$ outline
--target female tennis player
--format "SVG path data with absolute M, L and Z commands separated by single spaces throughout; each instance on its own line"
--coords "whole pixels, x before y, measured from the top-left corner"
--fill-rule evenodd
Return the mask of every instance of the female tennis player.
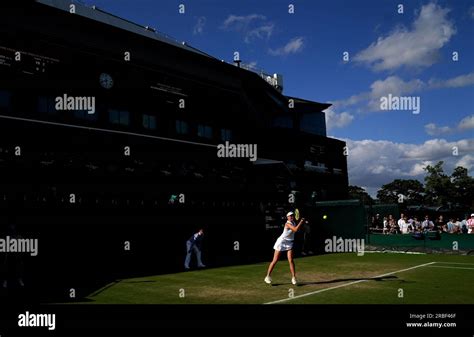
M 274 251 L 275 249 L 273 260 L 270 264 L 268 268 L 267 275 L 264 280 L 267 284 L 271 284 L 272 280 L 271 278 L 271 274 L 273 270 L 279 259 L 280 253 L 283 251 L 287 251 L 287 257 L 289 262 L 292 278 L 291 282 L 295 285 L 297 284 L 295 265 L 293 259 L 293 251 L 294 233 L 298 231 L 305 222 L 304 218 L 301 219 L 298 225 L 295 225 L 294 216 L 294 212 L 288 212 L 287 215 L 287 221 L 284 227 L 283 232 L 276 242 L 274 246 Z

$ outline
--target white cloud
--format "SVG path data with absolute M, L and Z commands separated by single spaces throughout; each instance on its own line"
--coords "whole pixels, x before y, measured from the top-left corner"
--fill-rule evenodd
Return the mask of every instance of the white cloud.
M 383 184 L 389 183 L 395 179 L 423 179 L 425 173 L 423 167 L 434 164 L 441 160 L 445 162 L 444 167 L 446 173 L 450 174 L 456 165 L 466 167 L 472 176 L 474 167 L 474 139 L 468 139 L 450 142 L 443 139 L 433 139 L 421 144 L 409 144 L 378 140 L 366 140 L 356 141 L 348 139 L 343 139 L 347 144 L 349 150 L 348 165 L 350 185 L 366 186 L 368 191 L 376 192 Z M 457 146 L 459 152 L 458 156 L 453 155 L 453 146 Z
M 426 124 L 424 127 L 427 134 L 435 136 L 446 134 L 450 134 L 456 132 L 463 132 L 469 130 L 474 129 L 474 114 L 469 116 L 465 117 L 459 122 L 457 126 L 453 127 L 447 126 L 442 126 L 440 127 L 433 123 Z
M 413 22 L 411 29 L 402 26 L 397 28 L 385 37 L 380 37 L 368 47 L 356 54 L 355 59 L 358 62 L 367 64 L 377 71 L 398 69 L 403 66 L 410 67 L 426 67 L 430 66 L 436 62 L 438 58 L 438 52 L 451 38 L 456 32 L 454 25 L 447 17 L 450 10 L 433 3 L 422 6 L 417 18 Z
M 196 24 L 193 29 L 193 34 L 195 35 L 202 34 L 204 29 L 204 27 L 206 23 L 206 17 L 202 16 L 200 17 L 199 17 Z
M 416 79 L 409 81 L 404 81 L 396 76 L 390 76 L 383 80 L 377 80 L 371 84 L 371 90 L 369 96 L 370 98 L 368 103 L 369 111 L 380 111 L 380 98 L 387 96 L 390 94 L 393 96 L 401 96 L 406 94 L 410 94 L 415 92 L 420 91 L 424 88 L 425 85 L 422 80 Z
M 244 39 L 245 43 L 249 43 L 253 40 L 262 39 L 268 39 L 272 35 L 274 28 L 274 24 L 272 23 L 268 23 L 261 26 L 255 28 L 248 31 Z
M 446 157 L 450 157 L 457 158 L 457 156 L 453 156 L 453 148 L 455 145 L 458 149 L 459 154 L 468 153 L 472 152 L 474 149 L 474 139 L 465 139 L 459 140 L 455 142 L 449 142 L 444 139 L 431 139 L 420 145 L 412 146 L 405 148 L 404 154 L 402 154 L 402 158 L 405 158 L 417 160 L 441 160 Z
M 258 62 L 257 61 L 253 61 L 247 64 L 246 65 L 250 68 L 255 69 L 257 66 Z
M 460 166 L 464 167 L 468 169 L 468 171 L 472 171 L 474 167 L 474 155 L 466 154 L 468 155 L 464 155 L 456 164 L 456 166 Z
M 459 122 L 458 127 L 459 130 L 467 130 L 474 129 L 474 114 L 464 118 Z
M 427 160 L 419 163 L 415 163 L 412 167 L 409 173 L 407 174 L 410 176 L 419 176 L 424 174 L 425 173 L 424 168 L 429 165 L 433 165 L 436 164 L 432 161 Z
M 429 87 L 433 89 L 440 88 L 455 88 L 467 86 L 472 85 L 474 84 L 474 72 L 473 72 L 466 74 L 455 77 L 450 79 L 444 80 L 431 79 L 429 82 Z
M 451 128 L 447 126 L 439 127 L 434 123 L 429 123 L 424 126 L 425 130 L 425 131 L 428 135 L 435 136 L 452 133 L 453 132 L 452 128 Z
M 296 37 L 292 39 L 286 44 L 286 45 L 276 49 L 269 49 L 269 54 L 273 55 L 274 56 L 282 56 L 299 52 L 303 49 L 304 45 L 304 38 L 302 37 Z
M 349 98 L 333 102 L 333 105 L 337 107 L 346 107 L 359 104 L 365 105 L 359 110 L 366 112 L 384 111 L 380 109 L 380 98 L 389 94 L 396 96 L 411 95 L 415 93 L 419 93 L 424 91 L 433 90 L 444 88 L 456 88 L 466 86 L 474 85 L 474 72 L 454 77 L 442 80 L 436 79 L 431 79 L 427 82 L 417 79 L 406 81 L 397 76 L 389 76 L 382 80 L 374 81 L 370 86 L 370 91 L 360 93 L 353 95 Z
M 360 110 L 367 112 L 382 111 L 380 108 L 380 98 L 389 94 L 393 96 L 398 96 L 411 94 L 415 92 L 421 91 L 427 86 L 424 82 L 418 79 L 416 79 L 409 81 L 405 81 L 396 76 L 390 76 L 382 80 L 374 81 L 370 86 L 370 91 L 357 94 L 346 99 L 333 102 L 334 107 L 345 107 L 359 104 L 363 104 L 365 106 Z
M 244 37 L 244 42 L 249 43 L 256 40 L 266 39 L 270 38 L 273 33 L 275 27 L 274 23 L 267 21 L 267 19 L 264 15 L 256 14 L 252 14 L 244 16 L 229 15 L 223 23 L 221 27 L 222 29 L 235 31 L 243 33 Z
M 331 107 L 325 110 L 326 123 L 326 127 L 328 131 L 329 130 L 336 128 L 342 128 L 348 125 L 353 121 L 354 117 L 354 116 L 347 112 L 344 112 L 338 113 L 331 108 L 333 107 Z
M 401 95 L 415 92 L 420 90 L 425 86 L 422 80 L 416 79 L 409 81 L 405 81 L 396 76 L 390 76 L 385 79 L 376 81 L 371 84 L 371 97 L 378 97 L 385 96 L 389 94 L 400 96 Z
M 240 30 L 244 29 L 248 27 L 252 21 L 257 20 L 266 20 L 266 17 L 262 15 L 256 14 L 249 14 L 251 15 L 243 16 L 229 15 L 222 25 L 222 28 L 226 29 L 235 30 Z

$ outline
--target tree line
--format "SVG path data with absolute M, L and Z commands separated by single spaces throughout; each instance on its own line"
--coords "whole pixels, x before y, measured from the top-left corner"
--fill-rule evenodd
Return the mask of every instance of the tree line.
M 457 166 L 450 175 L 444 172 L 443 166 L 444 162 L 440 160 L 435 166 L 427 165 L 424 169 L 426 173 L 423 183 L 415 179 L 396 179 L 389 183 L 384 185 L 377 191 L 377 195 L 375 200 L 366 192 L 364 188 L 357 186 L 349 186 L 349 199 L 360 199 L 364 204 L 385 204 L 402 203 L 408 206 L 414 205 L 433 206 L 439 206 L 451 208 L 469 208 L 473 207 L 474 197 L 474 178 L 469 175 L 467 168 Z

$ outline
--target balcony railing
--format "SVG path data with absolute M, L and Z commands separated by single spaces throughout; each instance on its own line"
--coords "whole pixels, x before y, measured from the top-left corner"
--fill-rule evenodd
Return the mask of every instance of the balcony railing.
M 240 63 L 240 68 L 242 68 L 246 70 L 251 71 L 257 74 L 262 78 L 268 83 L 277 89 L 281 92 L 283 89 L 283 80 L 281 75 L 277 74 L 272 75 L 267 73 L 263 70 L 252 65 L 243 63 Z

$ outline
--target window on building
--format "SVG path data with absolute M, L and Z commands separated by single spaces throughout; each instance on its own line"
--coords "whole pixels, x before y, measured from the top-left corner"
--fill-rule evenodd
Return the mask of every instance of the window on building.
M 10 107 L 11 103 L 11 98 L 12 94 L 10 91 L 4 90 L 0 90 L 0 107 L 2 108 L 6 108 Z
M 325 114 L 321 112 L 317 112 L 309 113 L 305 112 L 301 117 L 300 124 L 301 131 L 318 135 L 326 136 L 326 125 Z
M 97 114 L 97 112 L 95 112 L 92 114 L 91 114 L 86 110 L 75 110 L 73 113 L 74 117 L 78 119 L 93 121 L 96 121 L 98 117 Z
M 46 96 L 40 96 L 38 97 L 37 106 L 38 112 L 41 113 L 53 114 L 57 113 L 57 111 L 55 105 L 55 99 L 54 97 Z
M 109 121 L 114 124 L 129 125 L 130 121 L 129 120 L 129 113 L 128 111 L 118 110 L 111 109 L 110 111 L 109 109 Z
M 152 116 L 150 115 L 144 114 L 142 120 L 142 124 L 144 128 L 149 129 L 155 130 L 156 128 L 156 116 Z
M 267 91 L 267 95 L 277 104 L 281 107 L 284 108 L 286 108 L 286 104 L 287 102 L 282 100 L 272 93 Z
M 231 141 L 232 135 L 232 131 L 228 129 L 221 129 L 221 140 L 224 141 Z
M 198 127 L 198 136 L 200 137 L 207 138 L 211 139 L 212 137 L 212 127 L 211 127 L 207 125 L 199 124 Z
M 180 120 L 176 120 L 176 132 L 179 134 L 187 134 L 188 132 L 188 126 L 187 122 Z
M 272 126 L 277 127 L 286 128 L 290 129 L 293 128 L 293 120 L 291 116 L 278 116 L 273 119 Z
M 315 155 L 324 155 L 325 153 L 325 147 L 323 146 L 315 145 L 311 145 L 310 148 L 310 152 Z

